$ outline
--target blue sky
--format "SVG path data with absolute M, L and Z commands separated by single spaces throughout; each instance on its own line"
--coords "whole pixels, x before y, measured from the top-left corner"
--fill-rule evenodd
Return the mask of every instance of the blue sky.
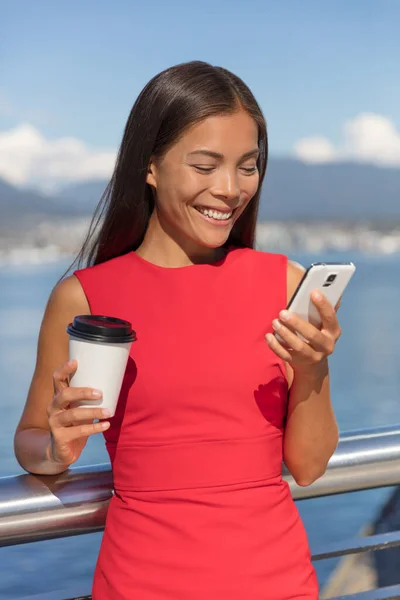
M 135 0 L 0 0 L 2 18 L 0 26 L 0 131 L 8 131 L 26 122 L 50 140 L 71 136 L 91 146 L 110 149 L 118 146 L 128 113 L 139 91 L 152 76 L 168 66 L 193 59 L 200 59 L 228 68 L 243 78 L 253 91 L 268 120 L 271 154 L 290 154 L 298 140 L 320 135 L 334 145 L 341 144 L 343 124 L 363 113 L 371 113 L 388 118 L 396 130 L 400 129 L 400 83 L 399 70 L 400 48 L 400 3 L 396 0 L 337 0 L 329 2 L 309 0 L 255 0 L 248 2 L 234 0 L 168 1 L 139 2 Z

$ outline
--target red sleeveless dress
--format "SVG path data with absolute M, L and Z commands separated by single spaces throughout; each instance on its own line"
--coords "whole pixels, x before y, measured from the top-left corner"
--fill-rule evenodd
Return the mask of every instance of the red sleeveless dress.
M 267 346 L 264 335 L 272 329 L 271 322 L 286 304 L 287 257 L 248 249 L 232 249 L 220 263 L 173 268 L 157 267 L 133 253 L 75 272 L 87 296 L 92 314 L 110 315 L 131 321 L 138 337 L 132 348 L 117 410 L 105 437 L 113 469 L 115 493 L 111 501 L 93 583 L 93 600 L 261 600 L 318 599 L 318 586 L 305 531 L 287 484 L 282 479 L 282 441 L 288 389 L 284 363 Z

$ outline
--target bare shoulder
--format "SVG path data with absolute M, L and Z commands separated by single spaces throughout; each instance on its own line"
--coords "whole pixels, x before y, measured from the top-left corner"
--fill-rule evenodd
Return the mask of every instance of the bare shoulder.
M 73 321 L 74 317 L 80 314 L 86 314 L 90 313 L 90 308 L 82 287 L 76 276 L 72 275 L 60 281 L 53 289 L 51 293 L 45 310 L 39 335 L 38 354 L 39 365 L 43 356 L 50 360 L 54 356 L 58 356 L 58 362 L 62 361 L 67 356 L 68 350 L 68 337 L 66 330 L 69 323 Z
M 298 285 L 303 277 L 306 270 L 300 263 L 293 261 L 289 260 L 287 266 L 287 301 L 289 301 L 298 286 Z
M 39 341 L 39 348 L 42 344 L 40 342 L 45 339 L 48 348 L 52 339 L 51 345 L 60 344 L 66 345 L 68 338 L 66 331 L 66 327 L 74 318 L 77 314 L 86 314 L 90 313 L 90 309 L 89 304 L 82 287 L 78 279 L 74 274 L 60 281 L 53 289 L 50 295 L 45 311 L 42 323 Z
M 57 323 L 64 324 L 67 319 L 68 323 L 72 318 L 78 314 L 82 314 L 90 312 L 89 305 L 82 287 L 76 276 L 72 275 L 65 278 L 55 285 L 49 297 L 46 308 L 42 324 L 42 329 L 49 325 L 53 328 Z
M 77 309 L 79 311 L 82 309 L 89 310 L 89 305 L 82 287 L 78 279 L 74 274 L 65 278 L 58 283 L 53 289 L 50 295 L 47 308 L 54 307 L 58 310 L 63 309 L 69 311 Z

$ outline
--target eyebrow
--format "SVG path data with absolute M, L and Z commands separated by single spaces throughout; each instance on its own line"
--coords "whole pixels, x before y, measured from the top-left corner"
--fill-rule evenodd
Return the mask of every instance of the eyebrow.
M 200 150 L 196 150 L 189 153 L 188 156 L 196 155 L 198 154 L 217 159 L 223 159 L 224 157 L 222 154 L 212 151 L 204 149 L 198 149 Z M 259 154 L 259 148 L 256 148 L 252 150 L 243 154 L 241 158 L 239 159 L 241 160 L 255 156 Z

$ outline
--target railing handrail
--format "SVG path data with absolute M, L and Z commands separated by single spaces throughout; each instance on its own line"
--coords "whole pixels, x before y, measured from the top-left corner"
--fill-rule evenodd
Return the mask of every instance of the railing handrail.
M 113 494 L 112 475 L 108 464 L 72 468 L 58 476 L 38 476 L 27 474 L 0 478 L 0 547 L 99 531 L 103 529 L 109 501 Z M 341 437 L 336 451 L 330 461 L 325 475 L 311 486 L 305 487 L 297 486 L 290 475 L 284 470 L 284 479 L 288 481 L 294 498 L 298 500 L 400 484 L 400 425 L 346 432 Z

